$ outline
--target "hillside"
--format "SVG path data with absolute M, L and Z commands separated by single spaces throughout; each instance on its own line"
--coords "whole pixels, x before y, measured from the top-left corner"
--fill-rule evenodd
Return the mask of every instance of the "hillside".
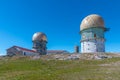
M 68 60 L 64 60 L 48 59 L 44 59 L 50 57 L 50 56 L 43 56 L 39 59 L 35 59 L 30 57 L 15 57 L 9 58 L 11 57 L 0 58 L 0 80 L 119 80 L 120 78 L 119 76 L 120 72 L 120 67 L 119 69 L 120 63 L 120 58 L 113 54 L 111 54 L 115 56 L 111 58 L 99 59 L 100 60 L 88 59 Z M 54 55 L 51 55 L 51 59 L 52 57 Z M 86 53 L 85 55 L 87 55 Z

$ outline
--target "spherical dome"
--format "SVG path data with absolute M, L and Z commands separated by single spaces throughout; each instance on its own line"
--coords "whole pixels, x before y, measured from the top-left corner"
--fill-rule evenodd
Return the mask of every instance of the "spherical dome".
M 93 15 L 89 15 L 83 19 L 80 25 L 80 31 L 88 28 L 95 27 L 99 27 L 104 28 L 104 21 L 102 17 L 96 14 L 91 14 Z
M 45 34 L 41 32 L 38 32 L 34 34 L 32 38 L 32 41 L 39 41 L 44 40 L 42 41 L 47 41 L 47 38 Z

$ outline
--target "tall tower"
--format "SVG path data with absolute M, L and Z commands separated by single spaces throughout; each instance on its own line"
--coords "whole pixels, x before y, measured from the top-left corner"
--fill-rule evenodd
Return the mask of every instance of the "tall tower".
M 34 50 L 41 55 L 45 55 L 47 52 L 47 47 L 46 46 L 47 42 L 47 38 L 45 34 L 41 32 L 38 32 L 34 34 L 32 38 L 33 46 L 33 50 Z
M 95 52 L 93 53 L 98 52 L 105 52 L 105 43 L 104 32 L 107 31 L 107 28 L 105 28 L 104 21 L 102 17 L 96 14 L 91 14 L 93 15 L 89 15 L 83 19 L 80 25 L 80 29 L 81 39 L 81 52 L 84 53 L 88 53 Z
M 79 46 L 76 45 L 74 48 L 75 49 L 75 53 L 79 53 Z

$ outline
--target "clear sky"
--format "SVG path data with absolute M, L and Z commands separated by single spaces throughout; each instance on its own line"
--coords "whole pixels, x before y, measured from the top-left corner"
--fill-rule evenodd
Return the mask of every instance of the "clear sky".
M 98 14 L 102 16 L 105 21 L 105 26 L 111 29 L 110 30 L 110 31 L 105 33 L 106 39 L 106 51 L 109 52 L 120 52 L 120 1 L 118 0 L 0 0 L 0 54 L 6 54 L 6 49 L 14 45 L 20 46 L 25 48 L 32 49 L 32 35 L 36 32 L 44 32 L 47 36 L 48 40 L 48 44 L 47 45 L 48 49 L 57 50 L 67 50 L 71 52 L 75 51 L 74 50 L 74 46 L 76 45 L 80 45 L 80 33 L 79 35 L 80 28 L 79 26 L 83 18 L 90 14 Z

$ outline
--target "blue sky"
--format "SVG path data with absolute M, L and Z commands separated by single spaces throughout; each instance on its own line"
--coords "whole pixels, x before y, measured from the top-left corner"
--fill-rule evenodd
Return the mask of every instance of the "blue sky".
M 118 0 L 0 0 L 0 54 L 4 54 L 6 53 L 6 49 L 14 45 L 15 45 L 27 48 L 32 49 L 32 35 L 36 32 L 43 32 L 47 35 L 48 41 L 47 47 L 50 49 L 55 50 L 53 49 L 62 50 L 67 50 L 71 52 L 75 51 L 74 50 L 74 46 L 76 45 L 80 45 L 80 33 L 79 35 L 80 28 L 79 26 L 83 18 L 90 14 L 98 14 L 102 16 L 104 18 L 106 27 L 110 28 L 110 31 L 105 33 L 106 39 L 106 51 L 109 52 L 120 52 L 120 21 L 120 1 Z

